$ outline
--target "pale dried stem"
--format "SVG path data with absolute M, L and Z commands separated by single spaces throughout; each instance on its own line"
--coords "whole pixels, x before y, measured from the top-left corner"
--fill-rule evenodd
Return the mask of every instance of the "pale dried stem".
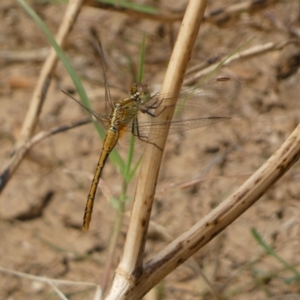
M 169 23 L 173 23 L 182 20 L 184 14 L 180 12 L 164 12 L 169 9 L 162 7 L 154 13 L 148 13 L 129 8 L 124 7 L 117 5 L 105 3 L 98 2 L 94 0 L 86 0 L 85 5 L 98 8 L 117 12 L 121 12 L 133 18 L 147 19 L 160 22 Z M 216 23 L 220 20 L 223 20 L 234 15 L 238 15 L 248 11 L 253 12 L 253 11 L 265 8 L 264 2 L 260 3 L 254 0 L 251 0 L 244 2 L 222 7 L 209 12 L 206 12 L 202 21 L 207 21 L 212 23 Z
M 25 62 L 32 61 L 44 61 L 47 56 L 49 53 L 49 47 L 44 47 L 44 48 L 19 51 L 15 51 L 9 50 L 0 51 L 0 59 L 5 61 L 7 63 L 11 62 L 13 63 L 18 62 L 22 62 L 27 61 Z
M 167 23 L 171 23 L 182 20 L 183 16 L 183 13 L 164 13 L 158 12 L 154 14 L 141 12 L 142 11 L 134 10 L 129 8 L 123 7 L 116 5 L 97 2 L 93 0 L 86 0 L 85 5 L 98 8 L 103 9 L 114 11 L 121 12 L 133 18 L 148 19 Z
M 87 124 L 91 122 L 91 118 L 87 118 L 82 120 L 62 125 L 56 127 L 46 131 L 42 131 L 33 136 L 33 137 L 24 144 L 24 147 L 28 150 L 34 146 L 36 144 L 40 142 L 44 139 L 48 137 L 77 127 Z
M 123 253 L 122 259 L 117 269 L 112 288 L 107 299 L 138 299 L 153 287 L 155 284 L 148 282 L 148 285 L 143 285 L 143 289 L 136 289 L 137 282 L 143 273 L 143 259 L 146 237 L 156 185 L 164 147 L 168 131 L 166 127 L 165 137 L 156 140 L 156 145 L 148 144 L 147 145 L 141 167 L 135 197 L 133 204 L 130 222 Z M 173 95 L 175 100 L 175 96 L 179 93 L 185 72 L 198 32 L 205 9 L 207 1 L 191 0 L 188 5 L 186 11 L 170 61 L 162 87 L 161 92 L 163 94 Z M 161 121 L 170 120 L 173 112 L 162 113 L 159 117 Z M 150 130 L 150 140 L 154 140 L 151 137 L 152 132 Z M 130 290 L 130 295 L 126 293 Z M 132 293 L 135 295 L 133 298 Z
M 201 268 L 198 261 L 193 257 L 190 257 L 184 264 L 196 273 L 201 276 L 203 280 L 207 285 L 208 289 L 209 289 L 211 294 L 215 299 L 219 299 L 219 297 L 218 293 L 215 288 L 211 283 L 204 272 Z M 150 221 L 150 227 L 149 225 L 148 235 L 151 234 L 151 230 L 152 234 L 159 235 L 164 241 L 171 242 L 173 241 L 175 237 L 168 232 L 165 227 L 162 226 L 152 221 Z M 145 296 L 146 297 L 149 293 Z
M 64 300 L 68 300 L 68 298 L 66 298 L 64 294 L 49 280 L 48 283 L 53 289 L 56 293 L 60 299 Z
M 277 43 L 270 42 L 262 45 L 258 45 L 246 50 L 242 51 L 231 56 L 227 58 L 223 58 L 221 61 L 211 65 L 210 66 L 195 73 L 191 75 L 187 75 L 183 83 L 185 85 L 190 85 L 196 81 L 200 78 L 213 72 L 219 68 L 225 66 L 229 65 L 229 64 L 239 60 L 243 60 L 258 56 L 266 53 L 270 51 L 275 51 L 280 50 L 294 41 L 287 41 L 283 42 Z M 202 66 L 194 66 L 193 68 L 188 70 L 189 73 L 194 72 Z
M 144 271 L 135 290 L 142 290 L 148 287 L 149 284 L 155 285 L 168 274 L 176 268 L 217 235 L 235 220 L 252 205 L 273 185 L 283 176 L 300 157 L 300 125 L 298 125 L 291 135 L 273 155 L 235 192 L 224 201 L 216 208 L 190 229 L 175 240 L 164 249 L 145 264 Z M 132 299 L 135 299 L 136 294 L 132 294 Z
M 1 173 L 0 182 L 0 192 L 1 192 L 23 159 L 28 149 L 26 145 L 33 133 L 39 119 L 42 108 L 53 74 L 55 70 L 58 58 L 53 48 L 50 53 L 44 64 L 36 86 L 21 130 L 20 136 L 15 145 L 11 156 L 9 160 L 6 164 Z M 83 0 L 70 0 L 64 17 L 58 32 L 56 39 L 57 43 L 62 47 L 75 21 L 83 3 Z
M 98 285 L 94 283 L 86 282 L 63 280 L 54 279 L 46 277 L 33 275 L 5 268 L 0 266 L 0 272 L 1 272 L 5 273 L 35 281 L 48 283 L 50 281 L 55 284 L 58 285 L 70 285 L 81 286 L 98 287 Z
M 0 266 L 0 272 L 6 273 L 9 274 L 30 280 L 40 282 L 46 283 L 53 288 L 60 297 L 62 299 L 68 299 L 58 290 L 57 286 L 62 285 L 74 286 L 74 284 L 77 288 L 79 286 L 86 287 L 95 287 L 96 291 L 95 295 L 94 299 L 100 299 L 102 292 L 99 286 L 93 283 L 87 282 L 79 282 L 64 280 L 59 280 L 46 277 L 38 276 L 25 273 L 12 270 L 4 268 Z M 99 298 L 95 298 L 96 296 L 97 294 Z
M 207 13 L 205 13 L 204 20 L 205 21 L 209 21 L 213 23 L 216 20 L 225 18 L 225 16 L 229 16 L 236 15 L 249 11 L 254 8 L 258 9 L 259 7 L 262 8 L 265 6 L 261 5 L 257 5 L 254 0 L 249 0 L 247 1 L 230 5 L 223 8 L 211 11 Z

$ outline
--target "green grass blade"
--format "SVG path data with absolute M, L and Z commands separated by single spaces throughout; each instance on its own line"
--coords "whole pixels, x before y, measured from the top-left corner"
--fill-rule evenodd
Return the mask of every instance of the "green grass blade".
M 132 169 L 131 170 L 128 175 L 128 182 L 130 182 L 135 175 L 138 168 L 142 160 L 142 156 L 143 158 L 142 154 L 139 159 Z
M 90 103 L 84 88 L 79 77 L 67 58 L 64 53 L 64 52 L 58 44 L 50 31 L 46 25 L 29 5 L 23 0 L 17 0 L 23 8 L 37 24 L 43 32 L 47 38 L 49 42 L 55 50 L 59 58 L 62 62 L 71 78 L 76 88 L 80 98 L 81 102 L 87 107 L 91 108 Z M 124 168 L 124 161 L 115 149 L 110 155 L 111 160 L 120 170 Z M 103 140 L 105 136 L 105 131 L 97 122 L 93 121 L 98 133 Z
M 300 274 L 294 267 L 289 264 L 283 259 L 270 247 L 264 242 L 262 238 L 256 230 L 257 229 L 252 228 L 251 231 L 252 234 L 259 244 L 263 247 L 266 252 L 276 258 L 280 263 L 284 265 L 285 268 L 291 271 L 295 274 L 297 278 L 300 278 Z
M 127 183 L 129 183 L 133 177 L 140 163 L 140 159 L 138 162 L 131 171 L 131 167 L 134 150 L 135 141 L 135 137 L 132 135 L 129 149 L 128 154 L 126 167 L 125 174 L 126 174 L 125 178 Z M 144 66 L 145 56 L 145 43 L 146 39 L 144 34 L 143 36 L 141 48 L 139 59 L 139 64 L 138 77 L 137 82 L 142 82 Z
M 146 40 L 145 33 L 143 36 L 141 48 L 139 59 L 139 64 L 138 77 L 137 79 L 139 83 L 141 83 L 143 78 L 144 67 L 145 61 L 145 46 Z

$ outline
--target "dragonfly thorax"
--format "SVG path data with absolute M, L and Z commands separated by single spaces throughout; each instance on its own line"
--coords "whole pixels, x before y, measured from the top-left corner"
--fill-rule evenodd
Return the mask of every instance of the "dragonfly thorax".
M 139 103 L 134 100 L 130 98 L 125 98 L 116 102 L 110 116 L 110 127 L 113 131 L 117 131 L 126 126 L 131 122 L 133 118 L 138 113 L 139 107 Z

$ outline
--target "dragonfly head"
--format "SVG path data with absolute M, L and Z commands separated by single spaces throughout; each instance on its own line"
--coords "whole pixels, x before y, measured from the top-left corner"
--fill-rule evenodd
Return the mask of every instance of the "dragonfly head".
M 140 83 L 133 83 L 130 88 L 130 92 L 131 98 L 135 101 L 140 103 L 141 104 L 145 104 L 150 98 L 150 94 L 148 85 Z

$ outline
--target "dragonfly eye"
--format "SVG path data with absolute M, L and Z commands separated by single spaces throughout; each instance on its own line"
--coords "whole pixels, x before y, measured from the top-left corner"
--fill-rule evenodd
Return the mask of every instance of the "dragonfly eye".
M 142 103 L 146 103 L 150 98 L 150 94 L 148 85 L 140 83 L 135 83 L 131 85 L 130 89 L 130 93 L 133 99 L 138 100 Z
M 130 95 L 132 96 L 136 94 L 137 90 L 137 83 L 135 83 L 131 85 L 130 88 Z

